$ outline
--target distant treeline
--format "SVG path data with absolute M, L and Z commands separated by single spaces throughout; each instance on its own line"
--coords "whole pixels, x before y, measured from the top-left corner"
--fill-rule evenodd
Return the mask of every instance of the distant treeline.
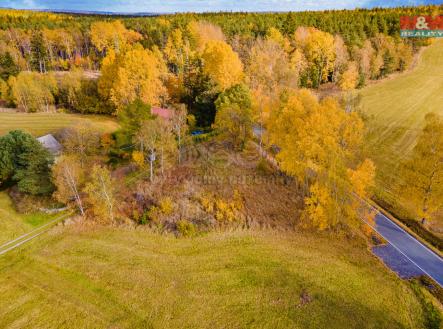
M 294 33 L 299 26 L 313 27 L 332 34 L 340 34 L 348 45 L 361 43 L 366 39 L 381 33 L 395 37 L 399 37 L 399 17 L 403 15 L 436 15 L 443 12 L 443 5 L 430 5 L 428 6 L 343 10 L 317 11 L 274 13 L 233 13 L 227 12 L 194 14 L 190 13 L 142 17 L 95 15 L 58 14 L 46 12 L 38 12 L 14 10 L 0 10 L 0 29 L 16 28 L 25 29 L 59 28 L 78 29 L 85 32 L 89 29 L 92 22 L 99 20 L 110 20 L 119 19 L 124 21 L 126 26 L 148 36 L 154 31 L 160 36 L 166 34 L 167 39 L 168 31 L 185 26 L 192 20 L 204 20 L 220 26 L 228 37 L 232 37 L 236 35 L 251 36 L 264 36 L 271 26 L 277 28 L 284 34 L 288 35 Z M 150 38 L 154 44 L 161 45 L 159 38 Z M 166 19 L 170 24 L 164 25 Z
M 364 86 L 368 81 L 382 78 L 392 73 L 405 70 L 412 62 L 414 52 L 428 40 L 420 39 L 401 39 L 399 32 L 399 17 L 403 15 L 436 14 L 442 10 L 443 6 L 424 6 L 383 9 L 276 13 L 216 13 L 164 15 L 152 17 L 118 17 L 114 16 L 62 14 L 21 10 L 0 10 L 0 99 L 26 111 L 49 111 L 54 106 L 84 113 L 115 113 L 116 109 L 138 98 L 152 105 L 185 104 L 201 124 L 208 125 L 213 122 L 215 113 L 214 101 L 220 93 L 237 84 L 245 84 L 255 93 L 274 99 L 284 89 L 317 88 L 326 83 L 333 83 L 345 91 Z

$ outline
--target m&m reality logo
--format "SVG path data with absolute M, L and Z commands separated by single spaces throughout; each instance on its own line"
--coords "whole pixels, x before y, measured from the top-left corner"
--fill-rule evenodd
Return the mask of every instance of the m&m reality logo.
M 441 15 L 439 16 L 404 16 L 400 17 L 400 29 L 401 37 L 443 37 L 443 16 Z

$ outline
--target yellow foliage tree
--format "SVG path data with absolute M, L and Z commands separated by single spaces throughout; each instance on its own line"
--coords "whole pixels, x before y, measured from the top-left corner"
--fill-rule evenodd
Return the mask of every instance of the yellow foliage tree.
M 88 201 L 96 218 L 104 222 L 114 221 L 116 208 L 116 192 L 115 183 L 111 176 L 111 174 L 107 168 L 96 165 L 92 168 L 91 177 L 84 189 L 88 196 Z
M 358 151 L 361 145 L 364 127 L 362 121 L 356 113 L 348 113 L 343 110 L 334 99 L 328 98 L 320 102 L 309 90 L 302 90 L 284 95 L 280 109 L 272 113 L 268 126 L 271 143 L 278 146 L 280 150 L 276 156 L 282 169 L 289 174 L 297 178 L 299 182 L 304 183 L 308 195 L 305 200 L 305 218 L 310 218 L 313 225 L 320 229 L 330 228 L 342 221 L 350 225 L 354 225 L 355 213 L 352 192 L 354 188 L 353 183 L 357 184 L 357 188 L 366 189 L 368 184 L 373 181 L 373 163 L 367 160 L 350 176 L 348 170 L 358 163 L 359 157 Z
M 222 92 L 234 85 L 241 83 L 243 76 L 243 65 L 239 58 L 238 54 L 234 52 L 228 44 L 222 41 L 211 41 L 213 40 L 207 42 L 206 46 L 202 54 L 204 73 L 211 77 L 212 79 L 217 85 Z
M 226 39 L 224 34 L 222 30 L 219 26 L 203 21 L 191 21 L 188 25 L 188 29 L 192 44 L 194 49 L 198 51 L 202 51 L 206 46 L 209 41 L 225 41 Z
M 356 88 L 358 82 L 359 74 L 357 66 L 355 62 L 349 62 L 346 71 L 342 74 L 340 78 L 339 83 L 340 88 L 344 91 L 348 91 L 352 90 Z
M 50 111 L 55 101 L 54 99 L 54 95 L 58 91 L 57 82 L 53 74 L 43 74 L 35 72 L 21 72 L 17 77 L 11 76 L 8 81 L 14 101 L 18 106 L 28 112 Z
M 332 199 L 330 191 L 325 187 L 316 182 L 310 189 L 309 196 L 305 198 L 305 207 L 303 215 L 305 220 L 317 229 L 322 230 L 332 227 L 337 224 L 335 221 L 331 222 L 331 215 L 334 211 L 335 204 Z
M 279 44 L 271 40 L 258 40 L 250 52 L 249 59 L 247 63 L 246 71 L 247 79 L 252 90 L 260 90 L 267 94 L 275 94 L 279 88 L 284 87 L 297 88 L 299 80 L 299 72 L 296 66 L 291 63 L 288 55 Z
M 52 169 L 53 181 L 57 189 L 54 195 L 57 200 L 66 204 L 70 203 L 74 200 L 82 216 L 85 214 L 81 192 L 81 189 L 84 183 L 84 178 L 85 174 L 77 157 L 73 155 L 64 155 L 56 162 Z
M 189 43 L 184 37 L 181 29 L 176 29 L 171 32 L 168 38 L 164 52 L 168 62 L 174 64 L 176 67 L 177 72 L 175 73 L 181 74 L 183 71 L 185 65 L 190 59 L 192 55 Z
M 374 163 L 370 159 L 366 159 L 354 170 L 348 168 L 348 174 L 353 188 L 353 192 L 355 192 L 358 196 L 362 198 L 366 198 L 370 195 L 370 191 L 375 185 L 375 178 L 376 168 Z
M 292 50 L 292 46 L 291 48 L 290 41 L 277 29 L 278 28 L 272 27 L 267 31 L 266 36 L 266 40 L 276 42 L 285 52 L 290 53 Z
M 112 49 L 117 52 L 124 50 L 127 45 L 130 45 L 140 40 L 142 37 L 139 33 L 125 28 L 121 21 L 118 20 L 110 22 L 100 21 L 93 22 L 91 25 L 90 36 L 91 34 L 91 40 L 93 44 L 99 51 L 104 52 Z
M 0 78 L 0 100 L 6 100 L 9 96 L 9 89 L 8 85 L 4 80 Z
M 335 51 L 334 38 L 331 34 L 319 30 L 315 28 L 309 28 L 299 27 L 294 34 L 294 41 L 296 48 L 302 49 L 307 60 L 310 65 L 310 74 L 313 85 L 319 86 L 321 82 L 326 82 L 330 73 L 333 71 L 336 54 Z
M 157 52 L 143 49 L 141 45 L 137 45 L 131 49 L 118 55 L 111 51 L 103 62 L 102 75 L 99 82 L 99 90 L 102 96 L 109 98 L 117 108 L 121 108 L 131 103 L 137 99 L 141 100 L 145 103 L 152 105 L 160 105 L 162 99 L 166 99 L 166 90 L 162 81 L 162 77 L 165 73 L 165 65 L 161 58 Z

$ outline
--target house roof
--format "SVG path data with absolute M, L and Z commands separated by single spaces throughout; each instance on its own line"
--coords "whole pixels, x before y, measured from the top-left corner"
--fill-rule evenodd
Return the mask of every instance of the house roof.
M 42 145 L 45 148 L 50 152 L 55 155 L 60 153 L 62 149 L 62 145 L 58 142 L 52 134 L 47 134 L 49 135 L 45 135 L 38 138 L 37 139 Z
M 164 119 L 165 119 L 169 120 L 173 118 L 174 114 L 174 111 L 169 109 L 157 107 L 152 107 L 151 110 L 151 114 L 156 115 Z

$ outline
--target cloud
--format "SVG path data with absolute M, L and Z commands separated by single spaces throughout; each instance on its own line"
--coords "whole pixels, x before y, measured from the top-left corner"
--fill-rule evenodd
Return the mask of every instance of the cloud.
M 334 9 L 349 9 L 366 7 L 368 8 L 378 6 L 392 6 L 430 4 L 439 4 L 440 0 L 392 0 L 388 1 L 380 0 L 272 0 L 93 0 L 0 0 L 0 6 L 15 8 L 40 9 L 49 9 L 111 11 L 120 12 L 178 12 L 227 11 L 294 11 L 311 10 Z

